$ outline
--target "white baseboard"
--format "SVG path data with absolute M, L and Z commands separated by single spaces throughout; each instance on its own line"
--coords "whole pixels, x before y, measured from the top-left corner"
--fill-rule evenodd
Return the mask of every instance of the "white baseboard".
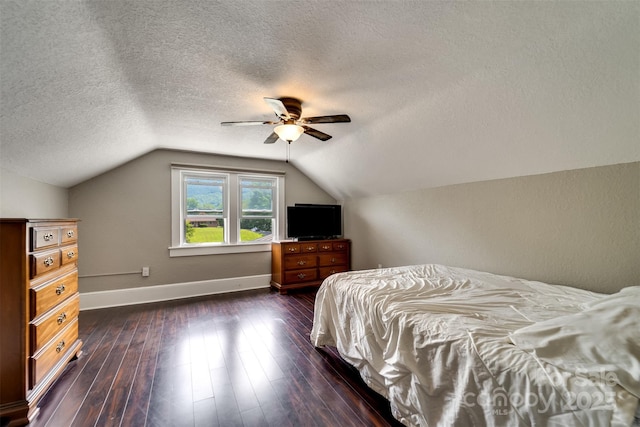
M 104 291 L 80 293 L 80 310 L 88 310 L 111 307 L 139 304 L 223 293 L 255 289 L 266 288 L 270 286 L 271 275 L 262 275 L 181 283 Z

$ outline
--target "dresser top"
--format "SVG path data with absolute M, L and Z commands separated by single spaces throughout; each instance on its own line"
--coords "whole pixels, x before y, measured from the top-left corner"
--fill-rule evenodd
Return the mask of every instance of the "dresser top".
M 46 222 L 61 222 L 80 221 L 76 218 L 59 218 L 55 219 L 49 218 L 44 218 L 40 219 L 36 218 L 0 218 L 0 222 L 5 222 L 7 223 L 12 222 L 23 223 L 34 222 L 32 223 L 39 222 L 37 223 Z

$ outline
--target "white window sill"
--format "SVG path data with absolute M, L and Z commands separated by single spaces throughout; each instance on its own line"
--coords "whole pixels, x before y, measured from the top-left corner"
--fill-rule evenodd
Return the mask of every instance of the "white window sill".
M 169 247 L 169 257 L 195 256 L 205 255 L 224 254 L 246 253 L 261 252 L 271 252 L 271 243 L 264 243 L 254 244 L 248 243 L 246 244 L 224 245 L 209 245 L 205 244 L 199 245 L 179 246 Z

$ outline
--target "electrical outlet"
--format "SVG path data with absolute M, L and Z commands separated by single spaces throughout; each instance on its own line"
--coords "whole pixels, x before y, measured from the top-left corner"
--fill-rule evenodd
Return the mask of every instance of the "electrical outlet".
M 382 264 L 378 264 L 377 268 L 380 269 L 382 268 Z
M 142 276 L 144 277 L 148 277 L 150 275 L 150 271 L 149 267 L 142 267 Z

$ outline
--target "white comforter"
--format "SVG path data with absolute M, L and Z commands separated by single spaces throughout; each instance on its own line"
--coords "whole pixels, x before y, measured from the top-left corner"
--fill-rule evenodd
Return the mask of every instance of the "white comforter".
M 315 346 L 334 345 L 344 359 L 357 368 L 368 385 L 389 400 L 394 416 L 405 425 L 438 426 L 508 426 L 525 425 L 556 426 L 630 426 L 640 395 L 640 287 L 627 288 L 624 295 L 609 296 L 572 288 L 438 265 L 421 265 L 335 274 L 326 279 L 317 294 L 311 340 Z M 608 306 L 624 308 L 610 315 L 600 313 Z M 594 338 L 584 338 L 584 332 L 597 331 Z

